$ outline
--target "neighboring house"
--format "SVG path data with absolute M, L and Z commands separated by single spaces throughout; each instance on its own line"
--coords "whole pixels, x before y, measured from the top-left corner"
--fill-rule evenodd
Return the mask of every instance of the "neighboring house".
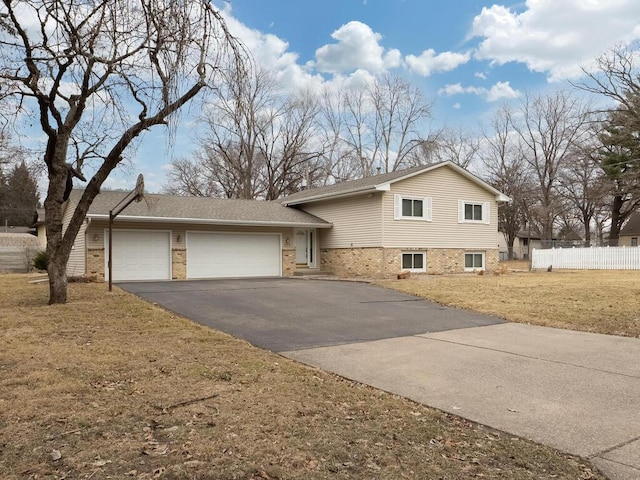
M 538 234 L 521 231 L 517 235 L 514 241 L 513 250 L 514 256 L 514 260 L 528 260 L 530 251 L 543 248 L 543 242 Z M 500 260 L 508 260 L 508 246 L 505 234 L 502 232 L 498 232 L 498 244 Z
M 142 202 L 130 204 L 115 220 L 113 227 L 113 280 L 181 279 L 231 277 L 291 276 L 299 269 L 331 272 L 341 276 L 389 277 L 406 270 L 419 273 L 440 273 L 495 269 L 498 261 L 497 232 L 498 204 L 510 199 L 454 163 L 444 162 L 303 191 L 276 201 L 238 200 L 157 195 L 146 195 Z M 97 196 L 79 233 L 69 261 L 68 275 L 92 274 L 104 279 L 107 269 L 109 211 L 127 195 L 122 192 L 104 192 Z M 83 191 L 73 191 L 65 209 L 64 224 L 68 221 Z
M 40 245 L 42 248 L 46 248 L 46 238 L 45 215 L 45 208 L 36 208 L 36 216 L 34 226 L 36 230 L 36 234 Z
M 7 234 L 3 227 L 0 231 L 0 271 L 15 272 L 25 272 L 30 270 L 32 261 L 34 256 L 41 248 L 36 237 L 29 232 L 29 227 L 10 227 Z
M 620 232 L 618 246 L 639 246 L 640 232 L 640 212 L 635 212 L 629 219 Z

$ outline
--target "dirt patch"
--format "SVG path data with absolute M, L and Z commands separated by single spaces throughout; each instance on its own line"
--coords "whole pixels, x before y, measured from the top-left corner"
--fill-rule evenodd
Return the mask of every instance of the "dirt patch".
M 244 342 L 197 325 L 144 302 L 116 288 L 111 294 L 104 285 L 75 283 L 69 286 L 69 304 L 47 307 L 47 285 L 30 285 L 26 276 L 0 274 L 0 428 L 0 469 L 5 479 L 100 479 L 109 478 L 158 479 L 417 478 L 602 479 L 587 461 L 508 435 L 294 362 L 253 347 Z
M 640 271 L 559 271 L 515 272 L 511 270 L 508 274 L 492 275 L 463 274 L 452 276 L 415 277 L 405 280 L 390 280 L 375 282 L 383 286 L 422 297 L 442 304 L 494 315 L 510 321 L 574 330 L 635 337 L 640 337 Z

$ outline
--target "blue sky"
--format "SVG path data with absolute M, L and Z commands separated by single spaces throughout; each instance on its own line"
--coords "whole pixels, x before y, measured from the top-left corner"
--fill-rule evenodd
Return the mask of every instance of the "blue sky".
M 589 68 L 595 58 L 615 45 L 629 43 L 640 39 L 640 2 L 636 0 L 531 0 L 516 3 L 464 0 L 232 0 L 227 2 L 213 1 L 223 10 L 231 31 L 247 44 L 259 64 L 273 67 L 279 72 L 283 89 L 317 88 L 338 80 L 347 81 L 361 75 L 376 75 L 388 72 L 405 76 L 423 89 L 425 97 L 434 102 L 434 125 L 460 126 L 468 130 L 478 129 L 500 103 L 517 101 L 519 95 L 569 87 L 568 80 L 580 81 L 581 67 Z M 158 129 L 148 134 L 131 160 L 132 165 L 115 173 L 105 184 L 113 188 L 129 188 L 134 186 L 137 173 L 142 171 L 148 191 L 160 191 L 164 183 L 167 165 L 171 158 L 189 156 L 195 147 L 192 114 L 186 112 L 173 149 L 167 149 L 163 129 Z

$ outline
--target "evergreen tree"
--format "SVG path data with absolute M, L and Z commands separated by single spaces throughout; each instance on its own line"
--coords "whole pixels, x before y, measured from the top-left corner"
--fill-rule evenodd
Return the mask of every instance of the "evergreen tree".
M 6 190 L 5 199 L 1 202 L 4 206 L 4 221 L 10 225 L 15 226 L 28 226 L 32 224 L 35 216 L 35 212 L 39 202 L 39 197 L 36 180 L 29 170 L 24 160 L 14 166 L 6 179 Z M 2 188 L 2 182 L 0 179 L 0 191 Z
M 620 105 L 617 109 L 611 112 L 606 121 L 602 132 L 599 137 L 602 146 L 599 152 L 600 156 L 601 166 L 610 183 L 611 201 L 611 220 L 610 243 L 616 246 L 620 230 L 627 219 L 640 205 L 640 121 L 628 105 Z M 630 105 L 640 106 L 640 97 L 629 94 L 627 99 Z

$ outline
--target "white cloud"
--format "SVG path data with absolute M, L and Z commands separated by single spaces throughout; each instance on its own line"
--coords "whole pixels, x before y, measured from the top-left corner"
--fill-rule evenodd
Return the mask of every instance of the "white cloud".
M 332 73 L 350 72 L 360 68 L 376 73 L 382 72 L 388 69 L 400 66 L 401 55 L 399 51 L 394 49 L 386 52 L 379 42 L 383 36 L 375 32 L 367 25 L 358 21 L 351 21 L 332 33 L 332 37 L 338 43 L 324 45 L 316 50 L 316 66 L 320 71 Z
M 486 89 L 481 87 L 475 87 L 471 86 L 467 87 L 463 87 L 459 82 L 455 84 L 448 84 L 444 87 L 439 90 L 438 93 L 440 95 L 450 96 L 462 94 L 474 94 L 481 95 L 486 93 Z
M 443 52 L 438 55 L 432 48 L 424 51 L 420 56 L 408 55 L 406 58 L 406 63 L 412 71 L 426 77 L 435 72 L 445 72 L 453 70 L 459 66 L 466 63 L 470 60 L 470 53 Z
M 521 93 L 515 90 L 510 86 L 510 82 L 498 82 L 489 89 L 486 96 L 488 102 L 494 102 L 503 99 L 510 99 L 517 98 Z
M 293 91 L 306 88 L 315 88 L 323 82 L 320 75 L 312 74 L 307 66 L 301 66 L 298 62 L 299 58 L 298 54 L 289 51 L 289 44 L 275 35 L 263 33 L 259 31 L 248 27 L 239 21 L 232 15 L 231 8 L 228 4 L 223 13 L 229 29 L 231 33 L 241 40 L 251 53 L 257 64 L 275 70 L 277 79 L 282 90 Z
M 484 72 L 477 72 L 473 75 L 476 77 L 484 80 L 488 78 Z
M 581 74 L 581 66 L 587 66 L 595 58 L 617 44 L 624 44 L 640 38 L 640 2 L 634 0 L 527 0 L 523 12 L 518 12 L 501 5 L 495 5 L 483 8 L 481 13 L 474 18 L 472 36 L 483 38 L 475 55 L 479 59 L 501 64 L 512 62 L 525 63 L 530 70 L 547 74 L 551 81 L 576 77 Z
M 515 90 L 510 86 L 510 82 L 498 82 L 490 88 L 469 86 L 465 87 L 459 83 L 446 85 L 438 91 L 439 95 L 451 96 L 463 94 L 473 94 L 484 97 L 489 102 L 494 102 L 503 99 L 509 99 L 516 98 L 520 95 L 519 91 Z

